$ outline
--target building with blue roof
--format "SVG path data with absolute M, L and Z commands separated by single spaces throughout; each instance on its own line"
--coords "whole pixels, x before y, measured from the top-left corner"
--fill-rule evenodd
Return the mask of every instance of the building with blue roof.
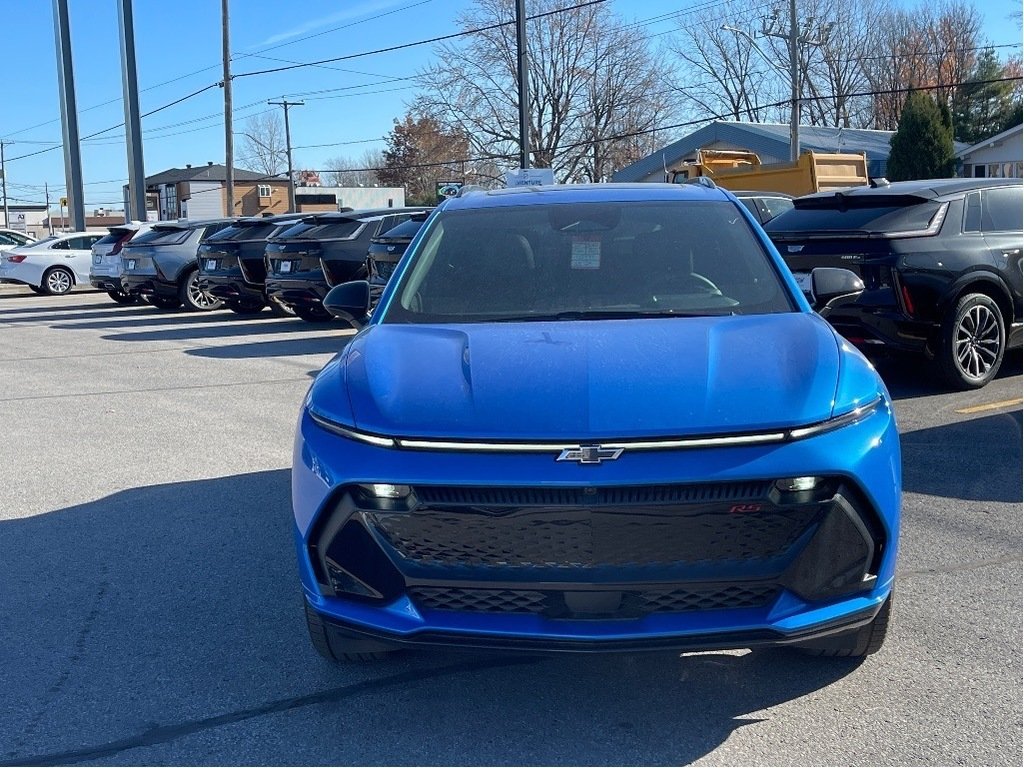
M 666 171 L 701 149 L 746 150 L 755 152 L 764 164 L 788 162 L 790 158 L 790 125 L 724 121 L 713 121 L 702 128 L 650 155 L 627 166 L 614 174 L 612 180 L 618 182 L 661 182 L 666 180 Z M 884 177 L 890 149 L 890 139 L 894 132 L 887 131 L 819 126 L 800 126 L 800 151 L 810 150 L 827 153 L 866 153 L 869 177 Z

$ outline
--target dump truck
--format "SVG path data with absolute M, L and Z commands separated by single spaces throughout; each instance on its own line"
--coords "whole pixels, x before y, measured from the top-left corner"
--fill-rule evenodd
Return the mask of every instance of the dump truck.
M 822 153 L 805 150 L 795 162 L 763 164 L 756 153 L 744 150 L 724 150 L 702 149 L 668 171 L 668 182 L 681 183 L 704 175 L 725 189 L 780 192 L 796 196 L 822 191 L 837 190 L 869 184 L 866 155 L 862 153 Z

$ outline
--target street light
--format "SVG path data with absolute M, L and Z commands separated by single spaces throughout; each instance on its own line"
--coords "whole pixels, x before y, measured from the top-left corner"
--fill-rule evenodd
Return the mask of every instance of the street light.
M 790 122 L 791 160 L 796 161 L 799 157 L 800 146 L 799 129 L 799 86 L 795 51 L 791 51 L 791 66 L 789 70 L 789 75 L 791 83 L 791 118 Z M 760 47 L 754 37 L 744 30 L 724 24 L 720 28 L 741 35 L 749 40 L 752 46 L 774 69 L 785 72 L 786 68 L 771 60 Z

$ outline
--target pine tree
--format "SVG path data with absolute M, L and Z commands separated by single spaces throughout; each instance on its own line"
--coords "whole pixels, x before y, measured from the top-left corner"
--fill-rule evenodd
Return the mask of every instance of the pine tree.
M 1018 89 L 1012 81 L 1000 82 L 988 82 L 1015 75 L 1013 62 L 1004 66 L 999 61 L 993 49 L 986 49 L 981 53 L 975 66 L 970 75 L 969 82 L 959 88 L 954 98 L 954 135 L 957 140 L 972 144 L 980 142 L 1020 122 L 1021 104 Z
M 891 149 L 887 165 L 887 176 L 891 181 L 951 177 L 955 167 L 952 121 L 948 111 L 944 117 L 942 110 L 928 94 L 919 91 L 910 94 L 902 110 L 897 131 L 890 140 Z

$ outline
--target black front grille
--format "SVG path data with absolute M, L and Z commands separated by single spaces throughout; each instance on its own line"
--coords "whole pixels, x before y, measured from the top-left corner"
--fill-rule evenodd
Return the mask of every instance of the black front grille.
M 415 491 L 419 503 L 431 506 L 441 505 L 557 506 L 592 506 L 638 504 L 680 504 L 742 502 L 766 498 L 772 483 L 765 481 L 750 482 L 651 486 L 540 488 L 506 488 L 482 487 L 416 486 Z
M 772 510 L 768 513 L 734 513 L 720 506 L 697 505 L 616 509 L 548 508 L 517 510 L 430 510 L 399 514 L 377 513 L 369 516 L 379 535 L 405 560 L 422 565 L 565 568 L 689 564 L 728 561 L 768 560 L 785 553 L 808 527 L 818 512 L 817 506 Z
M 609 592 L 595 591 L 591 593 L 596 601 L 607 604 L 603 610 L 589 610 L 586 615 L 613 618 L 635 617 L 653 613 L 676 613 L 708 610 L 754 608 L 766 606 L 779 595 L 779 586 L 775 584 L 730 585 L 687 589 L 680 588 L 633 590 Z M 408 593 L 419 608 L 466 612 L 543 615 L 553 618 L 568 618 L 574 615 L 571 598 L 568 602 L 564 592 L 523 589 L 499 589 L 451 587 L 413 587 Z

